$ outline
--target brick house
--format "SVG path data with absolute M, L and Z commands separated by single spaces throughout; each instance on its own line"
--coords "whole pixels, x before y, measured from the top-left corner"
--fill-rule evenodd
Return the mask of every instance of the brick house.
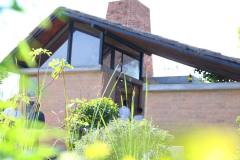
M 42 109 L 46 116 L 46 122 L 50 125 L 58 126 L 63 119 L 64 115 L 64 104 L 63 83 L 61 79 L 55 81 L 51 83 L 52 79 L 50 75 L 51 71 L 48 67 L 48 63 L 54 58 L 64 58 L 75 67 L 71 70 L 66 70 L 66 77 L 67 93 L 70 99 L 81 98 L 89 99 L 104 96 L 109 96 L 113 98 L 116 103 L 120 104 L 120 97 L 128 97 L 128 103 L 131 104 L 131 98 L 134 90 L 136 94 L 134 100 L 136 114 L 139 108 L 143 109 L 145 118 L 149 119 L 167 129 L 184 125 L 203 124 L 229 124 L 233 125 L 236 117 L 240 112 L 240 98 L 238 97 L 240 93 L 240 83 L 219 83 L 217 84 L 201 83 L 194 79 L 190 84 L 185 77 L 159 78 L 153 77 L 152 54 L 157 55 L 187 65 L 214 73 L 239 81 L 240 79 L 240 60 L 222 55 L 218 53 L 211 51 L 194 47 L 161 37 L 150 33 L 151 29 L 150 22 L 150 10 L 137 0 L 122 0 L 109 3 L 106 19 L 99 18 L 76 11 L 62 7 L 58 8 L 48 17 L 51 22 L 51 26 L 46 29 L 38 27 L 32 31 L 26 40 L 31 48 L 47 48 L 53 52 L 52 57 L 44 56 L 36 59 L 41 65 L 40 74 L 40 78 L 50 84 L 44 92 L 41 103 Z M 20 51 L 17 46 L 2 63 L 7 64 L 12 61 L 20 68 L 22 73 L 29 76 L 34 81 L 36 81 L 37 69 L 29 66 L 17 56 Z M 128 90 L 126 93 L 123 84 L 123 78 L 125 74 L 127 80 Z M 149 85 L 145 85 L 145 75 L 148 75 L 148 79 Z M 115 81 L 117 86 L 112 91 Z M 144 97 L 147 89 L 148 97 Z

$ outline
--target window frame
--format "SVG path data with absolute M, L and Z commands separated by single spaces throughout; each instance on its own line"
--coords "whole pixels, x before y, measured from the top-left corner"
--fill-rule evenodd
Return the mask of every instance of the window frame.
M 72 54 L 72 49 L 73 37 L 73 33 L 76 31 L 78 31 L 94 37 L 97 38 L 99 38 L 100 42 L 99 49 L 99 58 L 98 63 L 102 65 L 103 61 L 103 55 L 102 57 L 103 50 L 104 38 L 104 34 L 101 30 L 99 34 L 99 35 L 96 36 L 95 34 L 89 32 L 77 27 L 75 24 L 77 22 L 72 22 L 74 21 L 70 22 L 71 24 L 69 28 L 70 33 L 69 40 L 70 44 L 69 42 L 68 49 L 69 47 L 68 54 L 69 56 L 68 63 L 72 65 L 72 60 L 71 62 Z M 79 21 L 78 23 L 80 23 Z
M 121 54 L 121 63 L 122 65 L 123 63 L 123 57 L 124 55 L 128 56 L 133 59 L 138 61 L 139 63 L 139 77 L 136 79 L 141 80 L 142 80 L 143 63 L 143 55 L 145 55 L 141 52 L 139 52 L 139 57 L 134 56 L 131 54 L 119 48 L 107 43 L 104 43 L 104 46 L 107 46 L 111 48 L 112 49 L 111 52 L 111 60 L 110 65 L 111 67 L 109 68 L 114 69 L 115 65 L 115 53 L 116 55 L 115 51 L 119 51 Z M 121 70 L 119 71 L 123 72 L 122 68 L 123 66 L 121 65 Z M 133 78 L 135 78 L 129 75 L 127 75 Z
M 101 38 L 98 37 L 100 36 L 95 36 L 91 34 L 85 32 L 80 29 L 76 29 L 75 27 L 72 31 L 73 35 L 72 36 L 71 46 L 70 44 L 71 49 L 70 56 L 71 54 L 71 59 L 69 60 L 70 64 L 74 66 L 74 67 L 89 66 L 95 66 L 101 64 L 102 59 L 101 54 L 102 50 L 101 43 Z M 87 53 L 80 52 L 80 56 L 79 54 L 78 56 L 76 52 L 79 52 L 75 49 L 82 49 L 78 47 L 86 48 L 84 49 L 90 49 L 86 51 L 90 51 L 92 49 L 90 48 L 94 47 L 94 52 L 92 52 L 89 54 L 87 54 L 91 52 L 85 52 Z M 91 62 L 94 62 L 88 64 L 87 62 L 85 63 L 80 59 L 84 59 L 87 58 L 88 60 L 91 56 Z M 96 43 L 88 44 L 92 41 L 87 40 L 90 38 L 96 40 Z M 82 43 L 79 41 L 77 41 L 81 39 L 82 41 L 83 39 Z M 89 41 L 89 43 L 85 43 L 87 42 L 85 40 Z M 77 37 L 73 36 L 76 34 Z M 80 33 L 80 38 L 79 36 Z M 95 44 L 97 45 L 92 45 Z M 76 47 L 78 48 L 73 48 Z M 76 38 L 78 39 L 75 39 Z M 78 61 L 79 60 L 81 61 Z

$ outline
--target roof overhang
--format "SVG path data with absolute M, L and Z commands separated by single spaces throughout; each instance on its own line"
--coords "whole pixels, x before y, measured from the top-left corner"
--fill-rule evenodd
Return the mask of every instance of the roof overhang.
M 42 47 L 49 41 L 48 37 L 57 33 L 60 29 L 68 24 L 68 20 L 71 19 L 84 23 L 101 30 L 107 35 L 113 35 L 118 37 L 123 40 L 128 42 L 132 45 L 136 46 L 146 54 L 153 54 L 178 62 L 190 66 L 233 79 L 233 80 L 240 81 L 240 60 L 238 59 L 225 56 L 219 53 L 208 50 L 190 46 L 176 41 L 171 40 L 155 35 L 130 28 L 117 23 L 114 23 L 107 20 L 96 17 L 66 8 L 60 7 L 54 11 L 54 13 L 50 15 L 50 17 L 52 24 L 51 28 L 47 30 L 36 28 L 26 39 L 30 46 L 33 47 L 37 46 Z M 55 16 L 57 12 L 60 17 L 65 17 L 65 20 L 59 19 L 59 16 Z M 16 48 L 8 57 L 8 58 L 12 56 L 16 52 Z M 40 45 L 33 45 L 36 39 Z

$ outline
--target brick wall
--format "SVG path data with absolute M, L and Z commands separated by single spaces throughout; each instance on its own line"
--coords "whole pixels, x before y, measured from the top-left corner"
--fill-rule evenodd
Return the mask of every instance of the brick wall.
M 151 32 L 150 14 L 150 10 L 147 7 L 137 0 L 122 0 L 118 1 L 110 2 L 108 6 L 108 10 L 107 12 L 106 19 L 113 21 L 132 28 L 147 32 Z M 144 58 L 144 77 L 147 72 L 149 78 L 153 75 L 152 56 L 145 55 Z
M 213 124 L 217 125 L 221 125 L 236 126 L 235 121 L 237 116 L 240 115 L 240 100 L 239 96 L 240 94 L 240 90 L 207 90 L 205 91 L 157 91 L 153 92 L 149 91 L 148 96 L 146 103 L 145 115 L 147 119 L 151 119 L 154 123 L 159 125 L 163 128 L 172 130 L 181 128 L 182 127 L 187 127 L 199 125 L 209 125 Z
M 67 90 L 67 94 L 69 97 L 69 99 L 73 99 L 77 98 L 81 99 L 83 98 L 90 99 L 98 97 L 102 96 L 101 95 L 103 86 L 102 82 L 102 78 L 103 72 L 99 71 L 86 71 L 82 72 L 71 72 L 65 73 Z M 43 94 L 42 100 L 41 103 L 41 109 L 44 113 L 46 118 L 46 122 L 47 124 L 52 126 L 59 127 L 62 122 L 63 122 L 64 116 L 65 99 L 64 96 L 63 81 L 60 77 L 59 79 L 55 81 L 47 88 Z M 52 77 L 48 76 L 47 76 L 46 80 L 46 84 L 50 82 Z M 45 76 L 41 75 L 40 77 L 42 81 L 43 80 Z
M 108 10 L 107 12 L 106 19 L 116 22 L 120 23 L 129 27 L 141 30 L 142 31 L 151 32 L 150 17 L 150 10 L 140 2 L 137 0 L 122 0 L 118 1 L 110 2 L 108 6 Z

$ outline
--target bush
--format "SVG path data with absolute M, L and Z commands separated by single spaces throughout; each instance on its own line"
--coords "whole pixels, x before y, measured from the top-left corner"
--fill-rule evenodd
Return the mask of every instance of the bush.
M 80 139 L 82 135 L 83 135 L 90 129 L 96 128 L 98 127 L 100 128 L 109 123 L 113 119 L 118 117 L 118 108 L 116 104 L 112 99 L 108 98 L 100 98 L 96 99 L 93 99 L 88 101 L 86 100 L 75 100 L 72 105 L 73 109 L 71 109 L 71 112 L 69 116 L 66 121 L 66 123 L 70 132 L 70 143 L 74 142 L 76 140 Z
M 137 160 L 145 159 L 152 160 L 158 159 L 169 156 L 168 146 L 170 141 L 173 139 L 173 136 L 168 133 L 167 131 L 156 128 L 149 122 L 145 120 L 146 121 L 131 121 L 116 120 L 110 123 L 106 128 L 97 129 L 89 133 L 81 138 L 81 140 L 75 142 L 75 149 L 78 153 L 83 154 L 84 152 L 90 144 L 94 144 L 98 142 L 103 142 L 110 146 L 111 146 L 111 155 L 106 159 L 112 160 L 121 159 L 126 156 L 130 156 Z

